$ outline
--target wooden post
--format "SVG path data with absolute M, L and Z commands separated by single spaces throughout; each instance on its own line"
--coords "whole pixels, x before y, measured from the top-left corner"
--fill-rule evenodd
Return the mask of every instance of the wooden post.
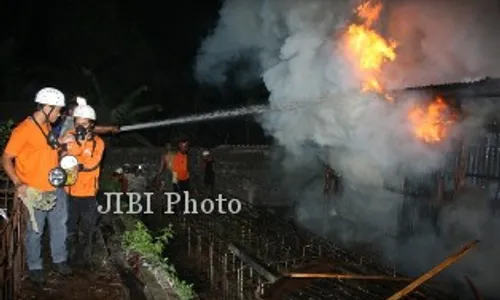
M 188 256 L 192 255 L 191 254 L 191 226 L 188 226 L 187 229 L 187 245 L 188 243 L 187 248 Z
M 244 262 L 240 260 L 239 263 L 238 274 L 239 272 L 239 296 L 241 300 L 244 300 L 245 280 L 245 271 L 244 273 L 245 267 Z
M 229 274 L 228 263 L 228 255 L 226 252 L 223 257 L 223 282 L 222 287 L 223 285 L 223 292 L 224 298 L 225 300 L 228 296 L 229 284 L 228 272 Z
M 211 238 L 209 246 L 209 274 L 210 280 L 212 287 L 214 284 L 214 248 L 213 241 Z
M 437 188 L 436 199 L 437 204 L 442 204 L 444 199 L 444 193 L 445 187 L 443 175 L 440 171 L 436 174 Z
M 325 197 L 324 209 L 323 222 L 323 235 L 326 239 L 327 236 L 328 230 L 328 224 L 330 205 L 331 199 L 330 195 L 330 191 L 328 191 L 328 193 Z
M 463 140 L 460 140 L 459 145 L 459 153 L 457 169 L 456 168 L 455 175 L 454 190 L 453 194 L 456 195 L 464 185 L 465 183 L 465 178 L 467 167 L 465 162 L 465 158 L 466 154 L 465 147 Z

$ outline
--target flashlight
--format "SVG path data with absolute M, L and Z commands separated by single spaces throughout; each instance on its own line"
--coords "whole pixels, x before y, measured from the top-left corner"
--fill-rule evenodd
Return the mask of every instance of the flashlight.
M 62 168 L 61 167 L 57 167 L 52 169 L 49 173 L 49 183 L 53 186 L 57 188 L 63 187 L 65 184 L 67 179 L 67 175 L 66 171 Z
M 76 181 L 77 177 L 77 172 L 78 160 L 73 156 L 69 155 L 62 158 L 59 166 L 52 169 L 49 173 L 49 183 L 53 186 L 57 188 L 73 185 Z

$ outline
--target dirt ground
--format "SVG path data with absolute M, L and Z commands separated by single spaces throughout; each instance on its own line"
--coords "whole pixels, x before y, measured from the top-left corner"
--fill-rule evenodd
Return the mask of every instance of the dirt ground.
M 45 234 L 42 241 L 42 254 L 44 262 L 44 268 L 47 278 L 47 283 L 41 286 L 31 283 L 27 276 L 23 281 L 19 300 L 103 300 L 127 300 L 127 290 L 118 271 L 112 267 L 106 255 L 105 246 L 102 239 L 98 239 L 96 247 L 94 251 L 94 259 L 98 267 L 94 270 L 82 267 L 73 267 L 73 274 L 67 277 L 64 277 L 52 271 L 50 252 L 49 239 L 47 234 Z
M 24 280 L 20 300 L 29 300 L 31 299 L 42 300 L 122 300 L 127 299 L 125 290 L 118 273 L 106 268 L 102 268 L 91 272 L 88 270 L 74 270 L 74 274 L 68 277 L 63 277 L 52 271 L 47 274 L 47 284 L 39 287 L 33 284 L 27 279 Z

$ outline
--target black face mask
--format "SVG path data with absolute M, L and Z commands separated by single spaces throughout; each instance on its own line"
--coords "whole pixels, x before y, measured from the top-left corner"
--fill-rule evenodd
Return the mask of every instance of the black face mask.
M 88 134 L 92 132 L 92 126 L 90 126 L 87 128 L 81 125 L 77 125 L 75 128 L 75 134 L 77 139 L 80 140 L 84 140 Z
M 47 144 L 53 149 L 58 149 L 60 146 L 58 139 L 55 132 L 51 130 L 50 130 L 46 137 L 47 140 Z

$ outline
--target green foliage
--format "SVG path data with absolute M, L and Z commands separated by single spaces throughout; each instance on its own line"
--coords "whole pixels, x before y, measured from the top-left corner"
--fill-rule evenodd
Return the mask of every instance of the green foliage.
M 140 86 L 124 97 L 118 102 L 114 102 L 107 94 L 103 92 L 96 77 L 92 71 L 86 68 L 83 68 L 83 73 L 91 80 L 93 88 L 97 96 L 99 103 L 98 115 L 100 120 L 118 125 L 125 125 L 138 123 L 141 117 L 147 117 L 152 113 L 162 110 L 162 106 L 156 104 L 154 105 L 141 105 L 140 102 L 142 100 L 141 95 L 150 89 L 146 86 Z M 146 146 L 152 147 L 152 144 L 143 136 L 137 133 L 132 133 L 131 136 L 138 142 Z
M 119 192 L 121 191 L 120 187 L 120 183 L 115 180 L 113 180 L 110 178 L 103 177 L 105 178 L 101 179 L 100 186 L 100 190 L 102 190 L 104 192 Z
M 14 121 L 12 120 L 7 121 L 7 122 L 0 124 L 0 149 L 4 149 L 4 148 L 6 145 L 10 136 L 12 130 L 14 126 Z
M 134 230 L 125 232 L 122 242 L 124 247 L 127 251 L 139 254 L 149 263 L 160 270 L 172 282 L 172 286 L 181 300 L 190 300 L 195 298 L 195 294 L 192 285 L 187 283 L 179 278 L 173 265 L 169 262 L 167 258 L 163 258 L 163 254 L 165 247 L 174 236 L 174 232 L 171 225 L 168 227 L 161 230 L 158 236 L 153 236 L 143 223 L 139 221 L 136 221 Z

